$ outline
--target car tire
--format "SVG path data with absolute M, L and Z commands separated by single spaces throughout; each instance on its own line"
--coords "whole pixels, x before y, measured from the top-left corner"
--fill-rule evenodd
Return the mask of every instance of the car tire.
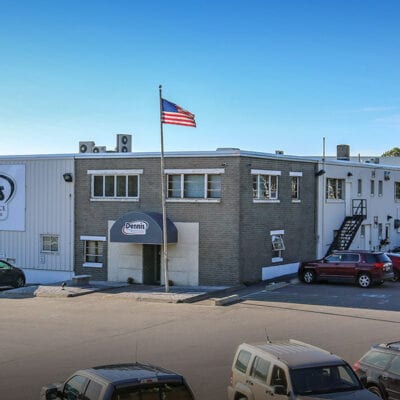
M 306 269 L 303 273 L 303 275 L 302 277 L 304 282 L 308 284 L 310 284 L 314 282 L 315 280 L 315 273 L 314 271 L 310 269 Z
M 370 275 L 367 273 L 362 273 L 358 276 L 357 280 L 358 284 L 361 288 L 368 288 L 371 286 L 372 282 Z
M 393 282 L 398 282 L 400 280 L 400 276 L 399 272 L 394 272 L 394 277 L 392 279 Z
M 13 287 L 16 288 L 17 288 L 25 286 L 25 279 L 22 277 L 20 277 L 14 282 Z
M 382 393 L 380 389 L 378 388 L 380 387 L 375 386 L 371 386 L 367 388 L 369 389 L 368 390 L 379 397 L 379 398 L 384 399 L 385 399 L 385 398 Z

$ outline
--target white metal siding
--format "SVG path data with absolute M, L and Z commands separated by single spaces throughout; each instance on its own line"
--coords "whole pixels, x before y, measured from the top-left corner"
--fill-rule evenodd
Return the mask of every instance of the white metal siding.
M 67 172 L 74 174 L 74 161 L 72 157 L 64 158 L 45 158 L 20 160 L 22 158 L 14 159 L 0 160 L 0 165 L 9 164 L 24 164 L 26 173 L 25 232 L 9 231 L 0 231 L 0 255 L 15 260 L 15 265 L 27 269 L 59 271 L 73 271 L 73 238 L 74 216 L 74 183 L 68 183 L 64 181 L 63 174 Z M 55 254 L 41 253 L 41 234 L 51 234 L 59 236 L 59 252 Z

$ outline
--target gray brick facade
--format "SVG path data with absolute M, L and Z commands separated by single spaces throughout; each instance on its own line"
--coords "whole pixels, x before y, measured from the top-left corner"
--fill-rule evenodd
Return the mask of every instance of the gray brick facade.
M 174 155 L 167 155 L 165 161 L 165 169 L 196 169 L 225 168 L 222 177 L 222 194 L 221 201 L 217 203 L 191 203 L 167 202 L 167 215 L 173 222 L 199 222 L 199 285 L 229 285 L 244 282 L 253 282 L 261 280 L 261 268 L 270 265 L 272 257 L 270 230 L 284 230 L 285 248 L 281 264 L 294 262 L 315 256 L 316 241 L 315 224 L 315 163 L 281 158 L 245 155 L 246 152 L 230 152 L 226 154 L 215 152 Z M 118 219 L 121 215 L 133 211 L 152 211 L 161 212 L 160 177 L 160 158 L 156 155 L 131 154 L 119 157 L 107 155 L 92 157 L 76 157 L 75 178 L 76 191 L 75 202 L 75 273 L 90 273 L 95 280 L 107 280 L 107 241 L 105 243 L 103 268 L 82 268 L 84 251 L 81 236 L 107 236 L 107 221 Z M 117 170 L 142 169 L 143 173 L 140 177 L 140 201 L 91 201 L 91 178 L 87 170 Z M 282 173 L 279 179 L 279 203 L 254 203 L 251 169 L 270 170 L 278 170 Z M 301 183 L 301 202 L 292 204 L 291 197 L 290 171 L 302 172 Z

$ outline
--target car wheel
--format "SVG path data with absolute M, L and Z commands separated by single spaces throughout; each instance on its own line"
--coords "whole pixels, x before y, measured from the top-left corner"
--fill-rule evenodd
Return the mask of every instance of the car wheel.
M 385 399 L 380 390 L 377 386 L 372 386 L 368 388 L 368 390 L 379 397 L 379 398 L 384 399 Z
M 303 271 L 303 281 L 308 284 L 310 284 L 314 282 L 315 280 L 315 272 L 312 270 L 308 270 L 310 269 Z
M 13 287 L 16 288 L 17 288 L 25 286 L 25 279 L 22 277 L 20 277 L 14 282 Z
M 400 276 L 399 272 L 394 272 L 394 277 L 392 279 L 393 282 L 398 282 L 400 280 Z
M 365 273 L 363 273 L 358 276 L 358 285 L 363 288 L 367 288 L 370 287 L 372 282 L 370 277 L 369 274 Z

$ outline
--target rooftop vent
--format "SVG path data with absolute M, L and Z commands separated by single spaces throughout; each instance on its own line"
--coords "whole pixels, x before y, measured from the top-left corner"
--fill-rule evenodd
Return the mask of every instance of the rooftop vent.
M 283 155 L 284 153 L 284 151 L 282 150 L 275 150 L 275 154 L 278 155 Z
M 337 145 L 337 160 L 342 160 L 349 161 L 350 159 L 350 147 L 349 145 L 341 144 L 342 145 Z

